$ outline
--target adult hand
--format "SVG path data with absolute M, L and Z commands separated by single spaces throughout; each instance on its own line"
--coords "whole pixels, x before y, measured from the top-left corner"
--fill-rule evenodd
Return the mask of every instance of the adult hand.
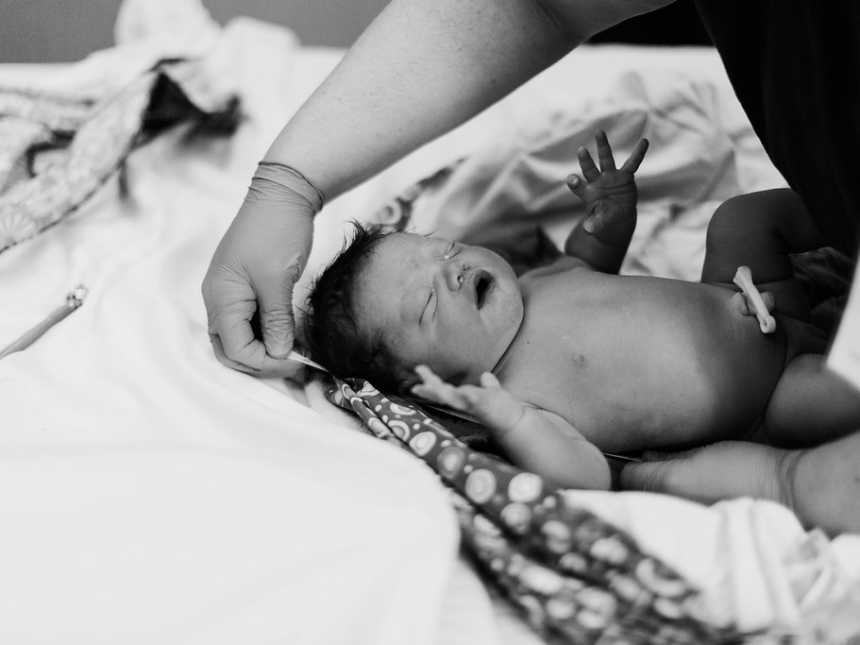
M 708 504 L 724 499 L 744 496 L 769 499 L 784 503 L 790 498 L 786 489 L 785 471 L 786 459 L 792 452 L 749 442 L 735 441 L 725 441 L 678 453 L 645 453 L 646 462 L 627 464 L 621 472 L 621 486 L 625 488 L 672 494 Z
M 202 286 L 203 297 L 207 312 L 209 334 L 217 357 L 225 366 L 259 376 L 294 376 L 300 372 L 301 364 L 285 359 L 294 343 L 294 320 L 292 310 L 293 287 L 304 269 L 311 247 L 314 215 L 322 206 L 322 194 L 299 173 L 285 165 L 263 162 L 258 168 L 242 207 L 216 249 Z M 259 319 L 259 339 L 251 323 L 256 314 Z

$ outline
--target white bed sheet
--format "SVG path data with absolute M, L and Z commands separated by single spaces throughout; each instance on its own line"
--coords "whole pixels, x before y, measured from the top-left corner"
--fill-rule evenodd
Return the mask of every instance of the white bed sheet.
M 281 125 L 340 58 L 339 51 L 299 47 L 288 31 L 256 21 L 236 20 L 221 33 L 195 13 L 198 41 L 179 28 L 155 40 L 146 29 L 134 41 L 75 66 L 0 66 L 0 83 L 56 88 L 115 83 L 160 52 L 216 43 L 219 54 L 211 57 L 220 82 L 236 83 L 250 118 L 233 138 L 179 145 L 180 132 L 169 133 L 131 156 L 131 199 L 120 201 L 114 184 L 105 188 L 84 208 L 51 230 L 0 255 L 0 339 L 12 339 L 62 301 L 65 291 L 81 281 L 91 290 L 86 304 L 27 350 L 0 361 L 0 641 L 19 643 L 174 643 L 525 644 L 539 641 L 499 603 L 493 603 L 473 572 L 457 556 L 456 526 L 443 491 L 422 465 L 388 445 L 356 432 L 346 416 L 320 403 L 318 391 L 310 390 L 311 410 L 301 389 L 276 381 L 261 381 L 220 367 L 209 348 L 199 286 L 211 253 L 242 199 L 252 169 Z M 746 501 L 710 509 L 655 495 L 579 495 L 583 502 L 621 523 L 712 592 L 712 611 L 743 617 L 748 627 L 798 618 L 798 603 L 784 601 L 789 581 L 780 558 L 794 548 L 804 533 L 782 507 Z M 374 211 L 388 197 L 441 164 L 510 134 L 513 124 L 529 123 L 574 78 L 584 97 L 598 96 L 630 62 L 631 52 L 623 48 L 582 49 L 512 98 L 332 203 L 320 217 L 311 268 L 320 266 L 340 244 L 340 225 L 345 219 Z M 720 63 L 709 50 L 635 51 L 635 65 L 678 68 L 719 77 Z M 828 550 L 829 566 L 860 576 L 860 546 L 846 537 Z M 178 3 L 125 3 L 128 12 Z M 151 30 L 166 18 L 149 15 L 142 21 Z M 767 545 L 764 555 L 748 543 Z

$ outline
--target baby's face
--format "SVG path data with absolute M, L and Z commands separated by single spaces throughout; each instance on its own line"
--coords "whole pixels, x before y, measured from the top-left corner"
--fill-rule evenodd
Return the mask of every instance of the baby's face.
M 511 267 L 498 255 L 486 249 L 413 234 L 395 233 L 381 240 L 373 250 L 357 280 L 355 301 L 359 328 L 383 335 L 387 345 L 405 365 L 426 364 L 443 378 L 454 382 L 475 381 L 480 374 L 494 367 L 517 334 L 523 317 L 523 301 L 516 277 Z

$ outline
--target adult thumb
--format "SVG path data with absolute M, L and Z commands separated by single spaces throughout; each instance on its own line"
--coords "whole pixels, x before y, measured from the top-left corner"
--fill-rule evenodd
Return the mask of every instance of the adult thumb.
M 256 286 L 259 305 L 261 330 L 267 354 L 273 358 L 280 359 L 286 358 L 293 346 L 294 340 L 294 320 L 292 308 L 292 296 L 295 278 L 291 271 L 276 279 L 264 281 Z

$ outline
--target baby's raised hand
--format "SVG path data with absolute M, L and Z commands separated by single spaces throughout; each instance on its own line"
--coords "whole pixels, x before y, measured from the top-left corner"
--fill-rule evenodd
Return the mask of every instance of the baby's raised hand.
M 584 230 L 611 244 L 614 240 L 629 240 L 636 223 L 637 190 L 634 179 L 634 174 L 642 162 L 648 147 L 648 139 L 641 139 L 620 169 L 616 169 L 612 151 L 605 133 L 601 131 L 595 136 L 600 169 L 595 164 L 589 152 L 584 146 L 579 148 L 578 157 L 583 177 L 573 174 L 568 177 L 567 184 L 573 193 L 586 203 L 587 215 L 583 225 Z
M 513 429 L 525 414 L 527 406 L 503 388 L 496 377 L 487 371 L 480 376 L 480 386 L 470 385 L 455 386 L 444 381 L 427 366 L 420 365 L 415 368 L 416 374 L 421 378 L 421 382 L 412 387 L 412 392 L 422 398 L 474 416 L 491 430 L 504 433 Z

